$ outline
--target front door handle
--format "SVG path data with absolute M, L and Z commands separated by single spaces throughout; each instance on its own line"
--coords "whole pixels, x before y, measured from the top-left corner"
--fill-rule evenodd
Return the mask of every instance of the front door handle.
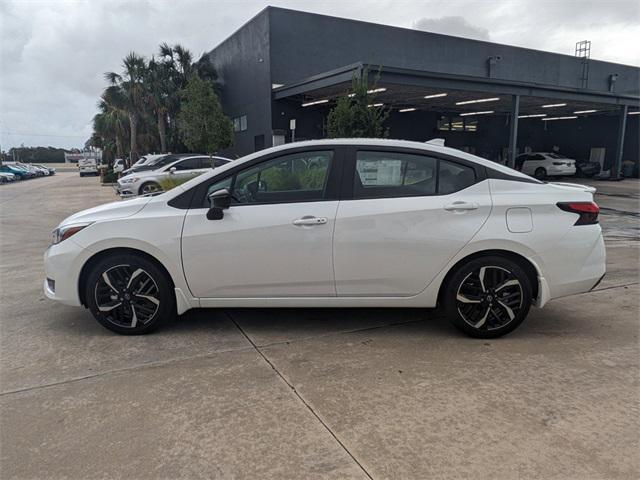
M 474 202 L 457 201 L 450 204 L 444 206 L 444 209 L 448 211 L 460 211 L 475 210 L 479 208 L 479 204 Z
M 293 225 L 298 226 L 307 226 L 322 225 L 327 223 L 328 219 L 326 217 L 304 216 L 300 218 L 293 221 Z

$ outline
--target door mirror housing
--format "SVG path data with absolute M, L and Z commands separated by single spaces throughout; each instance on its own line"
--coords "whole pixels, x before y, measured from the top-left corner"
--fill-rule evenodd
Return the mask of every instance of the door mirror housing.
M 177 170 L 178 169 L 174 166 L 175 167 L 171 167 L 169 170 L 169 173 L 172 174 L 174 174 Z
M 222 219 L 224 215 L 222 210 L 228 209 L 231 204 L 232 196 L 229 191 L 229 190 L 225 188 L 212 192 L 208 197 L 211 206 L 207 213 L 207 218 L 210 220 L 218 220 Z

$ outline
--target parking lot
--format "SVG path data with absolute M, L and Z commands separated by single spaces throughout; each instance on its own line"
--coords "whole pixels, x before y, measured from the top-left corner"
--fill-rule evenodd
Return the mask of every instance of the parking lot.
M 476 479 L 551 478 L 575 479 L 632 478 L 640 477 L 640 304 L 640 185 L 637 180 L 595 183 L 608 252 L 608 275 L 595 291 L 553 301 L 543 310 L 533 309 L 527 321 L 511 335 L 497 340 L 474 340 L 459 333 L 434 311 L 363 309 L 351 310 L 193 310 L 151 336 L 119 337 L 100 327 L 85 309 L 62 306 L 44 298 L 42 254 L 48 246 L 50 230 L 72 212 L 116 199 L 113 190 L 92 177 L 79 178 L 77 172 L 62 172 L 35 182 L 16 182 L 0 189 L 0 345 L 1 349 L 0 478 L 301 478 L 472 478 Z

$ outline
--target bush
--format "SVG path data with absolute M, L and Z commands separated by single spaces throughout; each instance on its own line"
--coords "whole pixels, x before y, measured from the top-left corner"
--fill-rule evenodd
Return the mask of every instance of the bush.
M 112 171 L 108 171 L 101 179 L 102 183 L 113 183 L 117 182 L 118 177 L 117 174 Z
M 167 177 L 160 179 L 158 183 L 159 183 L 163 191 L 168 191 L 182 184 L 195 177 L 194 176 L 183 178 L 185 177 L 168 176 Z
M 329 138 L 352 138 L 356 137 L 373 138 L 384 138 L 388 136 L 388 129 L 383 126 L 389 115 L 389 109 L 385 107 L 370 107 L 375 103 L 375 95 L 368 93 L 369 89 L 375 89 L 380 75 L 380 70 L 372 86 L 368 83 L 368 70 L 365 69 L 359 77 L 355 75 L 352 80 L 352 90 L 350 96 L 341 96 L 338 100 L 336 105 L 330 112 L 327 119 L 327 130 Z

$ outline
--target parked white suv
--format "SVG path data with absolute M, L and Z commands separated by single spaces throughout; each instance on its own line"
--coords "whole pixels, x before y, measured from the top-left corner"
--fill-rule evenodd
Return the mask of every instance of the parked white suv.
M 113 172 L 116 173 L 120 173 L 124 171 L 125 167 L 125 160 L 123 159 L 115 159 L 114 163 L 113 164 Z
M 118 194 L 124 197 L 128 197 L 153 193 L 158 192 L 162 190 L 162 179 L 170 177 L 186 181 L 186 180 L 206 172 L 212 168 L 219 167 L 231 161 L 221 157 L 199 156 L 184 156 L 179 159 L 153 170 L 146 170 L 131 173 L 119 179 L 117 188 Z
M 99 174 L 97 166 L 97 162 L 96 158 L 80 158 L 78 161 L 78 166 L 79 176 L 82 177 L 88 174 L 91 175 L 97 175 Z
M 80 212 L 64 220 L 54 231 L 52 244 L 45 254 L 45 295 L 68 305 L 85 305 L 104 327 L 122 334 L 144 334 L 178 314 L 199 307 L 442 307 L 454 325 L 474 337 L 496 337 L 512 331 L 525 319 L 531 305 L 544 306 L 550 299 L 591 290 L 605 274 L 605 249 L 592 187 L 569 184 L 544 183 L 509 168 L 451 148 L 415 142 L 361 139 L 337 139 L 293 143 L 261 151 L 203 174 L 163 194 L 116 202 Z
M 516 158 L 516 168 L 526 174 L 531 175 L 540 180 L 542 180 L 548 176 L 573 176 L 576 172 L 576 161 L 557 153 L 547 152 L 532 152 L 519 155 Z

